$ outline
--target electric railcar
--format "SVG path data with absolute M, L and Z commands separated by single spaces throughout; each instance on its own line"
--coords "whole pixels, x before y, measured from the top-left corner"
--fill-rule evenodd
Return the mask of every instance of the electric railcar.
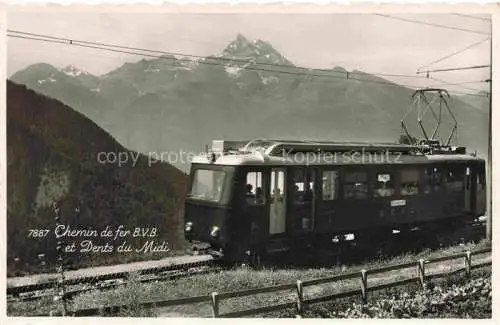
M 320 247 L 352 240 L 373 240 L 375 234 L 386 234 L 394 231 L 403 232 L 418 228 L 436 229 L 473 220 L 485 214 L 485 160 L 467 153 L 464 147 L 442 146 L 432 141 L 415 145 L 319 142 L 268 140 L 254 140 L 247 143 L 241 142 L 213 141 L 212 150 L 205 155 L 196 157 L 192 163 L 185 209 L 185 236 L 188 241 L 202 244 L 207 252 L 218 258 L 229 261 L 242 261 L 282 251 L 293 252 L 305 247 Z

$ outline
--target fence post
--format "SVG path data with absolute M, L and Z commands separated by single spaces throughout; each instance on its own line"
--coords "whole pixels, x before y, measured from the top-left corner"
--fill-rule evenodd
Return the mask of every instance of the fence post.
M 215 318 L 219 317 L 219 297 L 217 292 L 212 292 L 211 296 L 212 298 L 212 300 L 213 316 L 211 317 Z
M 471 273 L 471 253 L 469 249 L 465 254 L 465 263 L 466 273 L 468 277 Z
M 304 308 L 303 301 L 303 285 L 301 280 L 297 280 L 297 311 L 299 315 L 303 315 L 302 314 Z
M 422 289 L 425 289 L 425 263 L 424 259 L 419 259 L 417 267 L 421 286 L 422 286 Z
M 367 301 L 367 277 L 366 270 L 362 269 L 364 270 L 361 270 L 361 291 L 363 303 L 366 303 Z

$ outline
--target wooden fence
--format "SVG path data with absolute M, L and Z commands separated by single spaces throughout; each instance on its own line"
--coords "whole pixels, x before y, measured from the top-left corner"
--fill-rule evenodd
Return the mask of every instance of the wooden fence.
M 176 306 L 206 302 L 211 304 L 212 310 L 212 317 L 223 317 L 228 318 L 242 317 L 272 312 L 291 308 L 295 308 L 299 317 L 308 305 L 315 304 L 359 295 L 364 303 L 368 301 L 368 292 L 380 290 L 413 283 L 419 283 L 423 288 L 427 280 L 454 275 L 463 272 L 469 276 L 474 269 L 492 265 L 491 261 L 473 264 L 472 256 L 491 252 L 491 248 L 481 250 L 472 251 L 425 260 L 421 259 L 417 261 L 388 266 L 375 269 L 364 270 L 328 277 L 303 281 L 299 280 L 293 283 L 233 292 L 220 293 L 214 292 L 207 295 L 170 300 L 145 302 L 139 305 L 143 308 L 154 308 Z M 227 313 L 220 313 L 219 308 L 221 301 L 228 299 L 267 293 L 271 293 L 292 290 L 296 291 L 296 300 L 273 305 Z M 308 299 L 304 299 L 304 288 L 306 287 L 357 278 L 361 280 L 359 288 L 344 291 L 329 295 Z M 418 276 L 372 286 L 368 286 L 368 277 L 371 275 L 412 268 L 416 268 Z M 430 274 L 426 274 L 426 265 L 454 260 L 464 258 L 464 267 L 452 271 Z M 126 305 L 76 310 L 69 314 L 76 316 L 90 316 L 97 315 L 103 312 L 112 314 L 127 309 Z

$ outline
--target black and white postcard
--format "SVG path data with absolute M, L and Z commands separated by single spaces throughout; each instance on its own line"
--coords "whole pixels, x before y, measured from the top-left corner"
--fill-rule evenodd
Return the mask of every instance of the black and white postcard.
M 1 31 L 2 62 L 5 72 L 2 87 L 2 144 L 2 210 L 5 214 L 5 310 L 7 318 L 30 317 L 45 321 L 90 317 L 159 318 L 189 318 L 493 319 L 492 266 L 496 224 L 493 211 L 495 126 L 495 58 L 498 54 L 498 8 L 492 5 L 290 5 L 155 5 L 137 4 L 129 5 L 5 5 Z

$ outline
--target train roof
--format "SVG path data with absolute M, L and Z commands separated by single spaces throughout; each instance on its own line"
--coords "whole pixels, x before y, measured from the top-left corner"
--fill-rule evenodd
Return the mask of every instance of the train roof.
M 436 142 L 422 143 L 415 145 L 391 143 L 347 142 L 336 142 L 326 141 L 322 142 L 308 141 L 259 139 L 248 141 L 235 141 L 213 140 L 212 149 L 204 155 L 196 156 L 192 163 L 222 165 L 335 165 L 378 164 L 413 164 L 443 161 L 475 161 L 482 160 L 474 155 L 466 153 L 465 147 L 443 146 Z

